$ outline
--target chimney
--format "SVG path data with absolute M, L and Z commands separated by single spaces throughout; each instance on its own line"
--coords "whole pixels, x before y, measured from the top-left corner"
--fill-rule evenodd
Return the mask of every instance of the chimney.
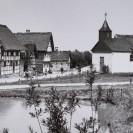
M 55 51 L 58 52 L 58 47 L 55 47 Z
M 26 33 L 30 33 L 30 30 L 28 29 L 27 28 Z

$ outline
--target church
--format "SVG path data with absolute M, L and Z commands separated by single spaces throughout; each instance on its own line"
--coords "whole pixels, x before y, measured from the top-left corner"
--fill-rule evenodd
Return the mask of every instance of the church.
M 107 14 L 105 14 L 105 19 L 103 24 L 99 31 L 99 39 L 98 41 L 92 49 L 92 62 L 97 72 L 103 72 L 103 67 L 106 66 L 109 68 L 109 72 L 112 73 L 132 73 L 133 71 L 133 35 L 120 35 L 116 34 L 113 39 L 112 36 L 112 31 L 108 24 L 106 17 Z

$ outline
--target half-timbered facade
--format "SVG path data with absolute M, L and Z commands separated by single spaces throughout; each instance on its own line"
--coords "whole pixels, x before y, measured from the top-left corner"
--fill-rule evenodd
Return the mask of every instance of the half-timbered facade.
M 5 75 L 9 74 L 18 73 L 20 72 L 20 52 L 21 50 L 25 50 L 25 49 L 17 39 L 11 31 L 6 25 L 0 25 L 0 75 Z
M 43 73 L 45 68 L 44 67 L 44 58 L 46 57 L 50 57 L 51 54 L 54 50 L 54 44 L 52 34 L 51 32 L 45 32 L 47 33 L 41 32 L 30 32 L 30 30 L 26 30 L 26 33 L 16 33 L 15 35 L 22 44 L 23 45 L 25 45 L 31 43 L 36 45 L 37 52 L 38 54 L 38 58 L 36 58 L 35 63 L 36 69 L 39 71 L 37 72 Z

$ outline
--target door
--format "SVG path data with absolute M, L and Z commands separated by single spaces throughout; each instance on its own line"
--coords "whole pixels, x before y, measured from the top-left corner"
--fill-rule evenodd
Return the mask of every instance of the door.
M 103 72 L 104 61 L 104 57 L 100 57 L 100 71 Z

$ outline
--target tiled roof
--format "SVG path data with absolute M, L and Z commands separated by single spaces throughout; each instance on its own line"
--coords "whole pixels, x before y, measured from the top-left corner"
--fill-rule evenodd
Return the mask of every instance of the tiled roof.
M 59 52 L 55 52 L 51 53 L 51 61 L 68 61 L 69 59 L 69 54 L 66 52 L 61 51 Z
M 99 41 L 92 49 L 91 51 L 97 53 L 97 52 L 100 53 L 109 53 L 113 51 L 108 47 L 108 44 L 107 46 L 105 42 L 101 42 Z
M 10 50 L 25 50 L 25 46 L 24 48 L 15 36 L 11 31 L 6 25 L 0 25 L 0 40 L 1 44 L 5 49 Z
M 110 29 L 108 24 L 106 19 L 103 24 L 103 25 L 99 31 L 111 31 L 111 29 Z
M 133 38 L 111 38 L 113 39 L 102 42 L 98 42 L 92 49 L 92 52 L 98 52 L 96 53 L 101 52 L 127 52 L 131 51 L 131 48 L 133 48 Z
M 48 46 L 49 42 L 51 42 L 52 48 L 53 51 L 54 49 L 54 44 L 52 34 L 51 32 L 45 32 L 47 33 L 41 32 L 30 32 L 28 33 L 15 33 L 15 35 L 22 44 L 24 45 L 28 43 L 35 43 L 38 51 L 47 51 Z

